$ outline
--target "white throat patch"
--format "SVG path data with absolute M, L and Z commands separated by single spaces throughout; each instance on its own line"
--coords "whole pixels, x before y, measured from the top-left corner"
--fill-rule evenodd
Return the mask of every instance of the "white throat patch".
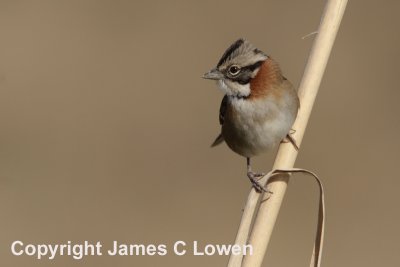
M 242 97 L 246 97 L 250 95 L 250 83 L 248 83 L 243 85 L 226 79 L 222 79 L 217 81 L 218 88 L 225 94 L 229 96 L 233 96 L 238 97 L 236 96 Z

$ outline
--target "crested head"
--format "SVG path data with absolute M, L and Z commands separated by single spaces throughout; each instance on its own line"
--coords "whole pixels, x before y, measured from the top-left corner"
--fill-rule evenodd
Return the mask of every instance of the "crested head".
M 230 65 L 236 64 L 242 67 L 248 66 L 260 61 L 264 61 L 267 57 L 267 55 L 257 48 L 252 44 L 248 41 L 246 39 L 240 38 L 231 45 L 224 53 L 217 65 L 218 70 L 224 69 Z

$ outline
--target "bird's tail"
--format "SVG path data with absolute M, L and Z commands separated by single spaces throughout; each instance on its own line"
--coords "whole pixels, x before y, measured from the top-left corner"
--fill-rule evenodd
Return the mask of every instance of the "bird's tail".
M 222 135 L 223 134 L 219 134 L 215 140 L 212 144 L 211 147 L 214 147 L 220 144 L 224 141 L 224 139 Z

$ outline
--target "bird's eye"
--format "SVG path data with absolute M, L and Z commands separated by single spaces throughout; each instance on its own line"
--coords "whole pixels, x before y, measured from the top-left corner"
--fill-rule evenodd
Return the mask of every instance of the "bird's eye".
M 233 65 L 229 67 L 229 73 L 233 76 L 237 75 L 240 71 L 240 67 L 236 65 Z

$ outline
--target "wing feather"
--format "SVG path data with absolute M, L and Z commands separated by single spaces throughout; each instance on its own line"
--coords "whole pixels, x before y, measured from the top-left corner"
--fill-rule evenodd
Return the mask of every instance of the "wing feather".
M 220 125 L 223 125 L 226 111 L 227 109 L 228 100 L 228 96 L 226 94 L 222 99 L 219 112 L 219 121 Z M 217 145 L 221 144 L 224 140 L 224 139 L 221 133 L 220 133 L 212 144 L 211 147 L 217 146 Z

